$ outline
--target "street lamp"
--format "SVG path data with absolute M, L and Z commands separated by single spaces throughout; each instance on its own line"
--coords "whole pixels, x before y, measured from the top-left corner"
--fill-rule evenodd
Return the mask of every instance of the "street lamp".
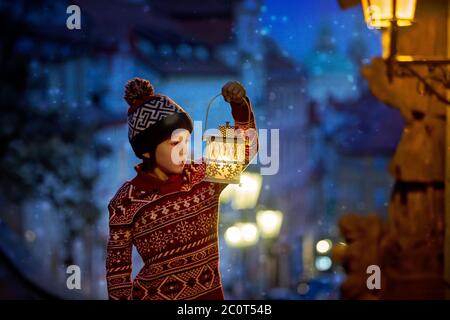
M 255 223 L 247 222 L 237 222 L 232 226 L 228 228 L 225 232 L 225 240 L 227 244 L 231 247 L 239 248 L 251 246 L 256 244 L 259 237 L 259 233 Z
M 385 28 L 390 27 L 392 21 L 395 21 L 398 26 L 408 26 L 412 24 L 414 18 L 416 5 L 416 0 L 366 0 L 362 0 L 362 3 L 364 15 L 367 25 L 372 28 Z
M 328 239 L 324 239 L 317 242 L 316 247 L 317 252 L 321 254 L 325 254 L 331 250 L 332 246 L 332 241 Z
M 256 219 L 258 227 L 263 238 L 273 238 L 277 237 L 280 231 L 283 219 L 283 215 L 281 211 L 275 210 L 261 210 L 257 212 Z
M 329 239 L 320 239 L 316 244 L 316 251 L 318 255 L 316 255 L 315 262 L 315 266 L 317 270 L 322 272 L 330 270 L 332 266 L 332 261 L 329 255 L 331 250 L 333 246 L 333 242 Z
M 278 274 L 279 270 L 278 265 L 278 258 L 272 251 L 273 240 L 279 235 L 283 218 L 282 212 L 278 210 L 259 210 L 256 215 L 257 224 L 263 239 L 263 243 L 264 260 L 261 285 L 262 283 L 262 291 L 264 292 L 272 286 L 277 284 Z
M 232 209 L 238 210 L 251 209 L 255 207 L 259 197 L 260 192 L 262 185 L 262 177 L 260 174 L 252 172 L 243 172 L 240 177 L 240 184 L 231 184 L 226 187 L 221 194 L 220 198 L 222 203 L 231 201 Z
M 236 248 L 240 248 L 240 261 L 241 269 L 236 272 L 238 279 L 239 280 L 235 282 L 242 292 L 243 296 L 246 297 L 247 292 L 249 283 L 247 283 L 249 279 L 248 268 L 246 264 L 247 256 L 247 248 L 257 243 L 259 237 L 259 233 L 255 223 L 247 222 L 237 222 L 232 226 L 228 228 L 225 232 L 225 240 L 228 246 Z
M 426 94 L 433 95 L 440 101 L 448 105 L 450 102 L 446 95 L 436 90 L 436 86 L 441 86 L 445 89 L 450 88 L 450 77 L 446 66 L 450 64 L 448 57 L 432 57 L 428 56 L 424 57 L 397 54 L 397 42 L 398 28 L 409 26 L 413 23 L 416 9 L 416 0 L 361 0 L 366 23 L 369 28 L 376 28 L 385 29 L 382 35 L 383 53 L 383 57 L 387 65 L 387 75 L 389 82 L 392 82 L 394 77 L 411 77 L 416 78 Z M 413 68 L 415 66 L 426 66 L 428 70 L 428 75 L 423 75 L 418 71 Z M 347 1 L 339 0 L 342 4 Z
M 416 0 L 361 0 L 366 23 L 369 28 L 386 29 L 390 32 L 387 33 L 383 32 L 383 55 L 389 60 L 395 60 L 397 57 L 397 41 L 398 27 L 410 26 L 413 22 L 416 5 Z M 389 74 L 391 80 L 392 76 L 393 75 Z

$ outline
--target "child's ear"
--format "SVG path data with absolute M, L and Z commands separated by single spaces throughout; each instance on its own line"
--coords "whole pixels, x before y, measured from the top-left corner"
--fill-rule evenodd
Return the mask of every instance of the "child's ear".
M 144 157 L 148 159 L 150 159 L 150 156 L 149 152 L 147 152 L 143 154 L 143 158 Z

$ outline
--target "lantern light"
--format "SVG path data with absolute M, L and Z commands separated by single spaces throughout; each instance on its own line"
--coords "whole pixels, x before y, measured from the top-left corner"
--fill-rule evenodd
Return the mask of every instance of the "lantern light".
M 414 19 L 416 4 L 416 0 L 362 0 L 362 3 L 365 20 L 369 28 L 386 28 L 390 27 L 392 23 L 396 23 L 396 26 L 402 27 L 411 25 Z
M 238 184 L 240 180 L 240 173 L 244 170 L 245 158 L 245 144 L 243 140 L 239 138 L 230 139 L 219 135 L 210 135 L 206 137 L 206 154 L 204 158 L 206 163 L 206 174 L 205 181 L 224 183 Z
M 249 146 L 249 138 L 237 134 L 235 128 L 229 125 L 229 121 L 226 124 L 219 127 L 218 133 L 205 135 L 203 133 L 203 140 L 206 141 L 206 149 L 204 158 L 206 165 L 205 181 L 234 184 L 240 184 L 240 175 L 244 170 L 247 163 L 250 162 L 246 158 L 246 147 Z M 207 127 L 209 109 L 216 98 L 222 94 L 218 94 L 210 101 L 207 109 L 205 123 L 205 132 Z M 245 103 L 248 108 L 248 115 L 249 113 L 248 124 L 250 120 L 251 109 L 247 101 L 243 98 Z
M 235 187 L 239 185 L 233 184 L 229 184 L 228 186 L 224 188 L 220 195 L 220 199 L 219 197 L 221 203 L 228 203 L 232 201 L 236 193 L 235 190 L 236 189 Z
M 256 243 L 258 239 L 258 230 L 255 224 L 253 223 L 242 223 L 241 226 L 241 230 L 242 238 L 247 245 L 252 245 Z
M 281 228 L 283 216 L 282 212 L 277 210 L 262 210 L 257 212 L 256 218 L 259 229 L 263 238 L 272 238 L 277 237 L 279 233 Z

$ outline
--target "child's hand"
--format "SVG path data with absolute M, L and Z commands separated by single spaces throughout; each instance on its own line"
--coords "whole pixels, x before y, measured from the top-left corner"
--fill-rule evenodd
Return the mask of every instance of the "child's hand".
M 225 101 L 228 102 L 243 103 L 242 98 L 246 96 L 246 92 L 244 87 L 237 81 L 230 81 L 225 84 L 222 88 L 222 94 L 224 98 Z

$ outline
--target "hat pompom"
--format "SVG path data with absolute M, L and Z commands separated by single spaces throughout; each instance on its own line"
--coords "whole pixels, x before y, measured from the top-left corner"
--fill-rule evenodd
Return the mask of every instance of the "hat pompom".
M 131 108 L 135 107 L 140 104 L 154 95 L 155 91 L 153 85 L 147 80 L 140 78 L 136 77 L 128 81 L 125 87 L 125 91 L 124 98 L 127 102 Z

